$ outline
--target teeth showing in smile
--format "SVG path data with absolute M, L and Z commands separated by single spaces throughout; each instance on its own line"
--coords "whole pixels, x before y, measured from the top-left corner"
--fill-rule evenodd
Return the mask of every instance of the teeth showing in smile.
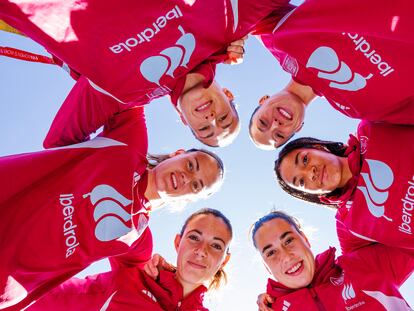
M 209 107 L 211 103 L 212 102 L 208 101 L 207 102 L 203 104 L 196 108 L 196 112 L 197 110 L 198 112 L 203 110 Z
M 296 272 L 302 265 L 302 261 L 298 263 L 291 268 L 287 271 L 286 272 L 287 274 L 291 274 Z
M 288 112 L 282 108 L 278 108 L 279 113 L 285 117 L 286 118 L 290 120 L 292 120 L 292 115 Z
M 173 173 L 171 173 L 171 179 L 173 186 L 174 189 L 177 189 L 178 185 L 177 179 L 175 174 Z

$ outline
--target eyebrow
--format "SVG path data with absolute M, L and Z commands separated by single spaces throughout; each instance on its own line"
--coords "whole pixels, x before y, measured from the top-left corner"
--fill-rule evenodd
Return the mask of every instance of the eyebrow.
M 203 234 L 200 230 L 196 229 L 192 229 L 194 230 L 191 230 L 187 233 L 193 232 L 193 231 L 199 234 L 199 235 L 203 235 Z M 222 239 L 218 237 L 213 237 L 214 240 L 218 240 L 221 241 L 225 246 L 226 244 L 223 239 Z
M 288 231 L 284 232 L 280 237 L 279 240 L 283 240 L 288 234 L 292 233 L 292 231 Z M 262 250 L 262 254 L 263 253 L 268 249 L 272 247 L 272 244 L 270 244 L 266 245 Z
M 295 157 L 295 166 L 299 165 L 298 164 L 299 158 L 298 160 L 299 154 L 299 152 L 298 152 Z M 296 185 L 297 178 L 295 177 L 297 176 L 295 176 L 292 181 L 293 185 Z
M 199 171 L 199 163 L 197 157 L 195 157 L 196 166 L 196 170 Z

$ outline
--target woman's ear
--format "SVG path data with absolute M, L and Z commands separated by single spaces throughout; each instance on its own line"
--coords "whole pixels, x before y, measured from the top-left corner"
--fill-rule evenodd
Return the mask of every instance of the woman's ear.
M 169 158 L 171 158 L 178 155 L 185 153 L 185 150 L 183 149 L 179 149 L 174 152 L 169 154 Z
M 232 92 L 226 88 L 223 88 L 222 90 L 223 92 L 227 97 L 230 101 L 234 100 L 234 96 Z
M 270 98 L 270 97 L 269 95 L 266 95 L 262 96 L 259 100 L 259 105 L 263 105 L 266 100 Z
M 177 252 L 178 254 L 179 243 L 180 245 L 181 240 L 181 236 L 180 234 L 176 234 L 176 235 L 174 239 L 174 245 L 175 249 Z
M 221 265 L 220 269 L 224 268 L 224 267 L 228 262 L 230 260 L 231 254 L 229 253 L 227 253 L 225 258 L 222 264 Z

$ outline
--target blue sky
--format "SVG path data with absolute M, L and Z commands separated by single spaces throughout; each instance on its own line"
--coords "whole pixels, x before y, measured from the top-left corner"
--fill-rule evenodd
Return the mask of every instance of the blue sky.
M 182 212 L 174 212 L 167 207 L 153 213 L 150 223 L 155 239 L 155 250 L 164 256 L 171 262 L 175 262 L 175 253 L 173 245 L 173 237 L 180 229 L 185 219 L 189 214 L 202 207 L 210 207 L 219 209 L 231 219 L 236 234 L 231 247 L 232 256 L 228 268 L 230 282 L 227 287 L 207 300 L 211 310 L 256 310 L 256 295 L 264 291 L 268 275 L 250 241 L 248 234 L 250 225 L 259 217 L 267 213 L 273 208 L 283 209 L 302 220 L 304 225 L 311 233 L 311 244 L 315 254 L 325 250 L 329 245 L 339 248 L 336 237 L 333 211 L 301 202 L 287 195 L 277 186 L 273 173 L 273 162 L 277 153 L 257 149 L 249 139 L 247 128 L 251 113 L 260 97 L 265 94 L 271 94 L 282 88 L 289 81 L 289 76 L 279 69 L 279 65 L 253 36 L 247 43 L 245 60 L 243 64 L 235 66 L 219 65 L 216 78 L 221 85 L 227 87 L 235 94 L 242 125 L 241 134 L 231 146 L 215 150 L 224 161 L 226 168 L 225 180 L 221 191 L 207 200 L 199 201 L 189 205 Z M 43 140 L 57 110 L 74 83 L 67 73 L 56 66 L 24 62 L 2 57 L 0 61 L 0 103 L 4 110 L 0 118 L 0 133 L 2 142 L 0 146 L 0 156 L 41 150 Z M 182 124 L 167 98 L 152 102 L 146 110 L 149 131 L 149 151 L 155 153 L 169 152 L 181 148 L 203 147 Z M 358 122 L 347 118 L 332 109 L 324 99 L 317 99 L 309 107 L 304 128 L 299 136 L 311 136 L 340 141 L 346 141 L 349 134 L 355 131 Z M 38 53 L 45 53 L 43 49 L 28 39 L 0 31 L 0 41 L 2 46 L 11 46 Z M 411 277 L 402 288 L 402 293 L 410 304 L 414 307 L 414 277 Z M 97 273 L 109 268 L 104 260 L 82 274 Z

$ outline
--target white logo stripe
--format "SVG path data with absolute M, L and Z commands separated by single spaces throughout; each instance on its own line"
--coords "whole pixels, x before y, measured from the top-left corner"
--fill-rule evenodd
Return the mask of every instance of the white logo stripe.
M 378 301 L 387 311 L 396 311 L 394 310 L 403 311 L 413 311 L 407 304 L 404 300 L 398 297 L 392 296 L 388 296 L 383 293 L 379 291 L 363 291 L 364 293 Z
M 233 27 L 233 32 L 236 32 L 236 28 L 237 30 L 239 16 L 238 15 L 238 0 L 232 0 L 230 1 L 232 8 L 234 24 Z
M 108 138 L 104 137 L 95 137 L 94 139 L 83 142 L 66 146 L 47 149 L 48 150 L 72 149 L 89 148 L 100 148 L 116 146 L 127 146 L 126 144 L 113 139 Z
M 101 307 L 100 311 L 105 311 L 107 310 L 110 303 L 113 297 L 116 293 L 118 291 L 115 291 L 105 302 L 103 306 Z

